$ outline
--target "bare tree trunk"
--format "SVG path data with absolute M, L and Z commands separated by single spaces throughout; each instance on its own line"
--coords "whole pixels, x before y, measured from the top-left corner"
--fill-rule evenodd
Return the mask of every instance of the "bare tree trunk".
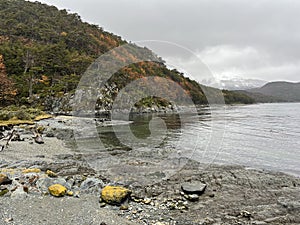
M 33 76 L 31 73 L 29 80 L 29 98 L 31 99 L 32 98 L 33 88 Z
M 34 59 L 32 55 L 30 53 L 28 49 L 26 52 L 26 54 L 23 60 L 25 63 L 24 71 L 24 75 L 26 75 L 29 71 L 29 70 L 34 64 Z M 29 98 L 33 97 L 32 96 L 33 82 L 33 76 L 34 75 L 30 74 L 29 81 Z

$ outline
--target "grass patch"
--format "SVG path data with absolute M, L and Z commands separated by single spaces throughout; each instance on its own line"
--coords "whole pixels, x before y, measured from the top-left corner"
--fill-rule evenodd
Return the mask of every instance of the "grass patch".
M 0 121 L 0 126 L 4 126 L 17 125 L 21 125 L 23 124 L 26 125 L 24 124 L 29 125 L 33 125 L 34 123 L 33 121 L 25 120 L 10 120 L 6 121 Z
M 39 121 L 45 119 L 51 118 L 52 116 L 48 114 L 47 114 L 39 109 L 33 108 L 28 108 L 24 106 L 18 107 L 13 106 L 9 106 L 0 110 L 0 126 L 16 125 L 27 124 L 34 124 L 34 121 Z
M 45 113 L 45 114 L 40 115 L 35 118 L 34 121 L 38 121 L 51 118 L 54 116 Z

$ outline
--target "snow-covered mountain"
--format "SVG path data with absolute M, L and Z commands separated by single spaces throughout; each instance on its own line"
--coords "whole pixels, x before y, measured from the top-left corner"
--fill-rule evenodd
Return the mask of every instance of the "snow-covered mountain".
M 263 86 L 267 83 L 269 83 L 267 81 L 256 79 L 248 79 L 237 77 L 233 78 L 223 78 L 219 80 L 215 80 L 209 79 L 203 80 L 202 83 L 209 86 L 218 88 L 222 89 L 231 90 L 244 90 L 256 88 L 259 88 Z

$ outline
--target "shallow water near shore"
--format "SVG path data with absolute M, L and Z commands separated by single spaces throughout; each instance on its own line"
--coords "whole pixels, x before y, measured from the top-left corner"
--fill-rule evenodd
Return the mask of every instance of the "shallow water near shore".
M 205 107 L 198 109 L 198 114 L 162 114 L 152 115 L 148 114 L 131 116 L 128 123 L 110 126 L 104 126 L 100 124 L 97 128 L 98 136 L 76 140 L 77 144 L 85 147 L 78 149 L 82 152 L 92 154 L 88 159 L 92 165 L 100 170 L 107 168 L 119 168 L 115 173 L 123 173 L 135 171 L 135 176 L 139 173 L 133 165 L 139 165 L 143 172 L 147 171 L 155 173 L 162 171 L 170 175 L 183 167 L 186 159 L 192 159 L 205 164 L 234 164 L 259 169 L 264 169 L 288 173 L 300 177 L 300 169 L 299 165 L 300 159 L 299 151 L 300 141 L 300 103 L 285 103 L 283 104 L 264 104 L 217 107 Z

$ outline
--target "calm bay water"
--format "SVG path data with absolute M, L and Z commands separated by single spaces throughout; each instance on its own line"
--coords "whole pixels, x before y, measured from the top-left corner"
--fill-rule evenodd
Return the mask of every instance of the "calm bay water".
M 213 163 L 243 165 L 247 167 L 286 172 L 300 177 L 300 103 L 285 103 L 283 104 L 262 104 L 219 107 L 205 107 L 198 109 L 198 113 L 194 114 L 187 113 L 156 115 L 138 115 L 130 118 L 131 123 L 104 127 L 99 125 L 98 129 L 99 137 L 80 140 L 86 150 L 102 153 L 108 152 L 113 156 L 106 160 L 104 155 L 98 158 L 103 159 L 102 165 L 114 162 L 120 165 L 120 160 L 114 161 L 115 158 L 130 161 L 153 163 L 159 161 L 164 165 L 169 159 L 180 158 L 188 158 L 209 164 Z M 99 150 L 99 138 L 104 146 Z
M 219 152 L 214 161 L 228 164 L 238 164 L 256 168 L 260 168 L 277 171 L 281 171 L 300 176 L 300 103 L 287 103 L 285 104 L 263 104 L 244 106 L 236 106 L 228 107 L 220 120 L 226 120 L 226 126 L 223 141 Z M 208 120 L 207 125 L 211 124 Z

